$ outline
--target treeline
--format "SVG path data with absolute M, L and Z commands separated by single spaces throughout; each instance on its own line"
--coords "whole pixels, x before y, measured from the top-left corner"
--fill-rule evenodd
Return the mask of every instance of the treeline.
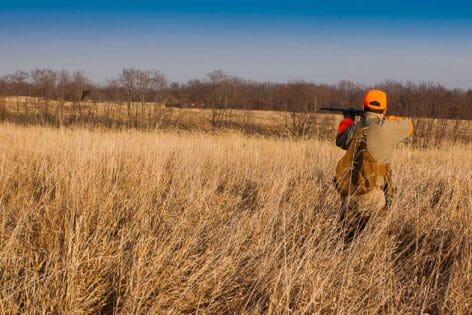
M 320 106 L 359 107 L 362 102 L 362 96 L 367 88 L 379 88 L 388 91 L 389 110 L 390 114 L 418 117 L 461 119 L 472 119 L 472 90 L 449 89 L 437 84 L 388 81 L 369 87 L 351 81 L 342 81 L 337 84 L 320 84 L 301 81 L 291 81 L 283 83 L 259 82 L 244 79 L 216 70 L 209 73 L 203 78 L 193 79 L 185 83 L 169 82 L 164 74 L 157 70 L 151 71 L 125 67 L 116 78 L 112 78 L 101 84 L 95 83 L 82 72 L 56 71 L 48 69 L 37 69 L 30 71 L 20 71 L 0 77 L 0 96 L 27 96 L 59 101 L 71 101 L 77 103 L 84 101 L 127 103 L 129 112 L 133 110 L 133 104 L 137 102 L 149 102 L 162 104 L 168 107 L 266 110 L 315 113 Z

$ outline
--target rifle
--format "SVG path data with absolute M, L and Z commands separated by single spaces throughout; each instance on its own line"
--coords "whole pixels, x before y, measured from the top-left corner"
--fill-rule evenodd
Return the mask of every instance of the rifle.
M 346 109 L 338 108 L 326 107 L 322 107 L 318 109 L 321 110 L 328 111 L 341 112 L 345 116 L 352 116 L 350 117 L 361 116 L 361 118 L 364 114 L 364 111 L 362 110 L 351 108 Z

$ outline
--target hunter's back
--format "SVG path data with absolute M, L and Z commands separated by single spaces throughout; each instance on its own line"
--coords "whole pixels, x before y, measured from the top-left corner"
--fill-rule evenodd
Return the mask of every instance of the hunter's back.
M 367 112 L 361 123 L 364 127 L 369 127 L 366 136 L 367 149 L 374 159 L 383 164 L 389 163 L 394 150 L 395 146 L 411 135 L 413 130 L 413 126 L 410 119 L 395 118 L 393 119 L 382 119 L 382 115 L 370 112 Z

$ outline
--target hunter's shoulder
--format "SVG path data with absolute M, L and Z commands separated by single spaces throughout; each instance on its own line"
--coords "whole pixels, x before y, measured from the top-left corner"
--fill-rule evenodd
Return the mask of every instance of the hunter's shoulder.
M 393 116 L 393 115 L 391 116 L 387 116 L 383 119 L 385 123 L 386 122 L 399 123 L 406 122 L 410 122 L 412 121 L 411 118 L 407 117 L 397 116 Z
M 411 119 L 406 117 L 394 116 L 388 116 L 383 119 L 383 125 L 387 126 L 396 127 L 408 127 L 413 124 Z
M 385 129 L 404 133 L 408 136 L 412 135 L 413 129 L 413 123 L 411 119 L 406 117 L 392 116 L 388 116 L 383 119 L 382 124 L 382 125 Z

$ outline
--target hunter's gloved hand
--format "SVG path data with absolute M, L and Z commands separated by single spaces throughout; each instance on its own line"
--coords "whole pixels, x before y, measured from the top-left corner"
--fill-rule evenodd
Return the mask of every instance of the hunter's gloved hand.
M 355 120 L 355 115 L 353 113 L 347 112 L 343 112 L 343 116 L 344 118 L 348 118 L 354 120 Z

